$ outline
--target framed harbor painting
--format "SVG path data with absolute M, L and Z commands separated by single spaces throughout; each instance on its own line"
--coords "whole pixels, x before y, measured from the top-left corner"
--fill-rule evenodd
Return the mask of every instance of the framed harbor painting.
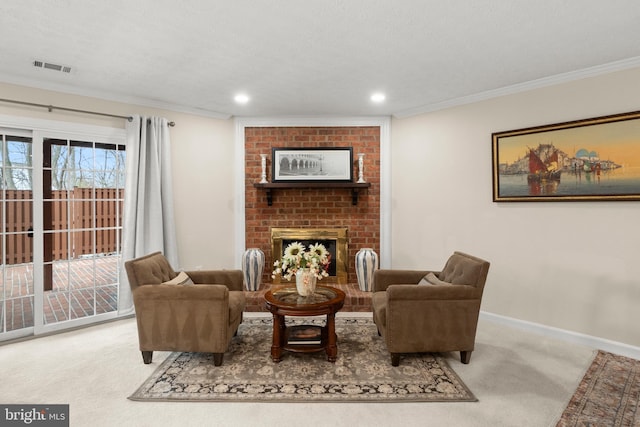
M 272 148 L 272 182 L 308 182 L 312 181 L 349 182 L 353 181 L 353 152 L 352 147 L 339 147 L 335 148 Z
M 640 200 L 640 111 L 496 133 L 492 133 L 493 179 L 493 202 L 540 201 L 619 201 Z

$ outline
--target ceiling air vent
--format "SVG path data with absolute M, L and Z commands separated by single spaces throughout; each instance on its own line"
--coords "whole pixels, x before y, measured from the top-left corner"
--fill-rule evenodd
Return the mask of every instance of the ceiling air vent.
M 66 66 L 35 60 L 33 63 L 34 66 L 39 68 L 43 68 L 47 69 L 66 73 L 70 73 L 71 71 L 71 67 Z

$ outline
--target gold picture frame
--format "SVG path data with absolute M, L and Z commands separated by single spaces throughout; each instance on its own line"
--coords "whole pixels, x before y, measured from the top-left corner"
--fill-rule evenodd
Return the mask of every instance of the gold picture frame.
M 631 201 L 640 200 L 640 111 L 502 132 L 492 133 L 493 181 L 493 202 L 567 201 Z

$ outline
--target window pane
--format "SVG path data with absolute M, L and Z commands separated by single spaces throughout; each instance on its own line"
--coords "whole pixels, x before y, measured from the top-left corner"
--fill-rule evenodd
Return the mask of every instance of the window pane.
M 55 170 L 61 170 L 69 168 L 68 162 L 69 158 L 69 148 L 65 145 L 51 145 L 51 168 Z
M 118 274 L 118 265 L 120 258 L 118 255 L 112 255 L 108 256 L 100 256 L 95 258 L 95 280 L 97 286 L 113 285 L 117 285 L 119 281 Z
M 64 260 L 58 260 L 56 261 L 47 263 L 53 270 L 53 283 L 52 292 L 62 292 L 70 290 L 70 276 L 69 263 Z
M 117 307 L 118 287 L 117 285 L 111 285 L 107 286 L 99 287 L 96 290 L 96 314 L 100 314 L 105 313 L 116 311 Z
M 3 181 L 6 189 L 11 190 L 32 190 L 32 169 L 28 168 L 19 168 L 13 167 L 11 168 L 6 168 Z
M 95 253 L 94 242 L 93 234 L 94 235 L 93 230 L 86 230 L 82 231 L 77 231 L 71 233 L 73 240 L 72 242 L 73 246 L 73 254 L 71 258 L 78 258 L 84 255 L 91 255 Z
M 28 138 L 21 138 L 8 136 L 7 138 L 6 165 L 4 166 L 27 167 L 32 167 L 32 144 Z
M 6 281 L 4 284 L 6 296 L 12 298 L 31 296 L 34 294 L 33 278 L 33 266 L 30 264 L 25 264 L 21 265 L 16 265 L 6 266 Z
M 11 299 L 6 300 L 7 331 L 11 331 L 34 326 L 33 303 L 33 296 L 28 297 Z
M 3 260 L 6 266 L 20 264 L 29 263 L 33 261 L 33 239 L 28 231 L 24 233 L 11 233 L 5 235 L 6 255 Z
M 70 262 L 70 279 L 71 289 L 76 290 L 86 288 L 94 288 L 94 276 L 95 272 L 94 259 L 93 258 L 83 259 Z
M 71 318 L 73 319 L 86 317 L 94 315 L 94 290 L 91 288 L 70 292 L 70 304 Z
M 55 191 L 55 190 L 71 192 L 74 190 L 76 184 L 75 173 L 74 171 L 66 169 L 60 169 L 62 170 L 53 171 L 56 173 L 52 176 L 51 189 Z
M 43 225 L 43 230 L 65 230 L 69 228 L 68 219 L 70 207 L 67 200 L 63 199 L 49 200 L 43 202 L 43 210 L 45 213 Z M 47 220 L 49 214 L 50 214 L 51 220 Z
M 70 165 L 69 165 L 71 169 L 79 170 L 83 169 L 88 170 L 94 169 L 94 152 L 91 143 L 79 141 L 71 141 L 72 148 L 70 147 L 71 152 L 70 161 Z
M 123 172 L 119 172 L 117 175 L 117 181 L 115 185 L 116 188 L 124 189 L 125 183 L 125 175 L 124 170 Z
M 69 304 L 67 292 L 45 292 L 44 309 L 44 323 L 49 324 L 67 320 L 69 320 Z
M 109 149 L 101 148 L 96 148 L 95 153 L 95 170 L 109 170 L 114 169 L 116 159 L 114 155 L 114 151 Z
M 90 170 L 80 170 L 78 171 L 74 171 L 75 175 L 74 180 L 74 186 L 80 188 L 94 188 L 94 179 L 95 175 L 94 171 Z
M 33 239 L 32 200 L 10 200 L 0 205 L 0 212 L 4 207 L 4 247 L 5 251 L 2 258 L 2 262 L 6 265 L 22 264 L 32 262 L 33 258 Z
M 70 245 L 69 238 L 69 233 L 66 231 L 58 231 L 51 233 L 49 232 L 45 233 L 45 248 L 49 240 L 51 246 L 49 255 L 45 250 L 45 255 L 44 253 L 45 260 L 63 260 L 68 259 Z M 68 281 L 68 277 L 66 275 L 63 279 Z M 61 266 L 56 265 L 55 269 L 61 268 Z

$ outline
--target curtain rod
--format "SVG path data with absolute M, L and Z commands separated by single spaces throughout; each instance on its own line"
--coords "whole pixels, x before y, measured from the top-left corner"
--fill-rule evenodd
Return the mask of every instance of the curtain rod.
M 89 114 L 110 117 L 125 119 L 129 121 L 133 120 L 133 116 L 124 116 L 105 113 L 91 111 L 85 110 L 62 107 L 21 101 L 0 98 L 0 102 L 5 102 L 24 105 L 38 107 L 47 108 L 50 113 L 55 109 L 58 110 Z M 175 126 L 175 123 L 172 121 L 167 124 L 171 127 Z

